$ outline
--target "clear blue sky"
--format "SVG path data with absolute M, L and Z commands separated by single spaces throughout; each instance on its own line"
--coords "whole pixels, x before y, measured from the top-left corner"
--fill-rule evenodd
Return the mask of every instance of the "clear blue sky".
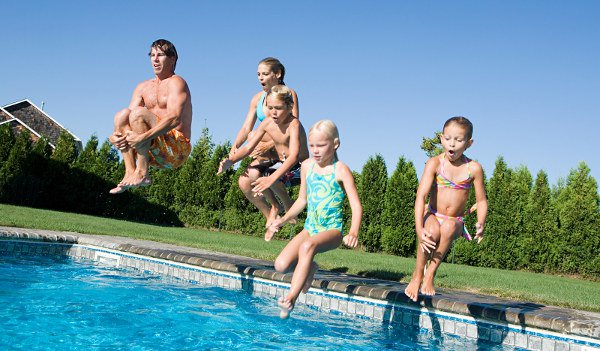
M 260 90 L 256 77 L 257 62 L 267 56 L 278 57 L 287 68 L 286 83 L 299 93 L 301 122 L 308 128 L 319 119 L 332 119 L 339 125 L 341 136 L 340 158 L 358 172 L 369 157 L 381 153 L 391 173 L 401 155 L 414 162 L 420 177 L 427 156 L 420 148 L 422 136 L 432 136 L 449 116 L 464 115 L 475 124 L 474 145 L 466 154 L 480 161 L 490 176 L 497 158 L 502 155 L 510 168 L 525 164 L 534 176 L 541 168 L 547 172 L 553 186 L 581 161 L 587 162 L 595 179 L 600 182 L 600 160 L 597 149 L 600 121 L 600 1 L 287 1 L 265 2 L 237 1 L 2 1 L 2 74 L 0 88 L 0 105 L 28 98 L 39 106 L 44 100 L 45 111 L 86 142 L 94 132 L 103 141 L 111 133 L 113 113 L 126 106 L 137 83 L 153 76 L 147 53 L 152 40 L 166 37 L 176 45 L 180 56 L 176 72 L 186 79 L 192 92 L 194 111 L 193 142 L 207 125 L 217 143 L 232 140 L 244 120 L 252 95 Z

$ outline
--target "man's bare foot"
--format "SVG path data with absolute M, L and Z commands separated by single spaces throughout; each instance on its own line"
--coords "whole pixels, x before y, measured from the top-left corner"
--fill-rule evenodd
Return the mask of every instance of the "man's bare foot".
M 318 269 L 318 266 L 314 261 L 311 265 L 306 281 L 302 289 L 302 292 L 306 294 L 309 290 L 312 284 L 312 283 L 314 276 L 314 275 Z
M 126 173 L 123 178 L 117 185 L 117 186 L 109 191 L 110 194 L 118 194 L 123 192 L 129 189 L 132 180 L 134 176 L 134 172 L 130 172 L 132 173 Z
M 435 289 L 433 283 L 433 277 L 430 277 L 426 274 L 423 280 L 423 282 L 420 290 L 422 294 L 429 296 L 432 296 L 436 294 Z
M 288 298 L 280 297 L 278 301 L 278 305 L 280 310 L 280 318 L 285 319 L 287 319 L 289 316 L 294 307 L 294 302 L 293 302 Z
M 110 190 L 109 191 L 110 194 L 119 194 L 127 190 L 127 188 L 123 183 L 119 183 L 115 188 L 113 188 Z
M 151 185 L 152 182 L 150 178 L 146 175 L 141 175 L 136 173 L 132 178 L 129 183 L 128 186 L 131 188 L 143 187 Z
M 421 284 L 421 278 L 419 277 L 413 277 L 410 282 L 406 288 L 404 292 L 413 302 L 417 302 L 418 297 L 419 293 L 419 289 Z

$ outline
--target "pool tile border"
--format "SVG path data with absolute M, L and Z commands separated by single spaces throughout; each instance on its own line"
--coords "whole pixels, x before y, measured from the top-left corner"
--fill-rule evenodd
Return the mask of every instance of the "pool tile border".
M 422 299 L 419 304 L 409 302 L 403 293 L 404 284 L 319 271 L 308 294 L 301 294 L 297 303 L 327 312 L 349 314 L 364 318 L 395 324 L 419 327 L 429 332 L 439 333 L 489 341 L 531 350 L 600 350 L 600 314 L 521 303 L 466 293 L 471 302 L 446 294 Z M 86 258 L 102 262 L 171 276 L 188 281 L 219 286 L 231 289 L 246 289 L 258 296 L 278 297 L 284 295 L 289 286 L 291 275 L 275 272 L 270 262 L 146 241 L 115 237 L 0 227 L 0 254 L 6 251 L 28 254 L 55 254 Z M 53 245 L 31 245 L 35 243 Z

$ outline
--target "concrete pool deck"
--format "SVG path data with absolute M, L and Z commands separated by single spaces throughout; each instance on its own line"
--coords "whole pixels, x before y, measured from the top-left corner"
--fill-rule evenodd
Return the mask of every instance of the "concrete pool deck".
M 397 282 L 361 277 L 328 271 L 318 270 L 311 287 L 329 292 L 340 293 L 419 308 L 423 308 L 467 316 L 480 320 L 501 324 L 540 329 L 560 334 L 588 338 L 600 344 L 600 313 L 589 312 L 543 305 L 534 303 L 514 301 L 478 294 L 440 289 L 436 295 L 431 297 L 420 297 L 418 303 L 413 303 L 403 293 L 406 284 Z M 291 273 L 282 274 L 275 271 L 272 262 L 234 255 L 217 253 L 204 250 L 130 238 L 8 227 L 0 227 L 0 240 L 17 240 L 86 245 L 139 255 L 221 271 L 235 273 L 276 282 L 291 283 Z

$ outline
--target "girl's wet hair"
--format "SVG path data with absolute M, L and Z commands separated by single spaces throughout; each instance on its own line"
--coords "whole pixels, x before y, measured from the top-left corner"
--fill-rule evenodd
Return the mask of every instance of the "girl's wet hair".
M 465 129 L 467 133 L 467 139 L 471 140 L 473 133 L 473 125 L 466 117 L 460 116 L 456 116 L 447 120 L 444 125 L 443 128 L 444 129 L 448 126 L 454 123 L 457 124 Z
M 163 39 L 158 39 L 151 44 L 151 49 L 154 48 L 160 49 L 164 54 L 168 57 L 174 58 L 174 65 L 173 69 L 175 69 L 176 64 L 178 57 L 178 55 L 175 47 L 170 41 Z
M 291 89 L 284 85 L 276 85 L 272 87 L 270 92 L 268 93 L 267 98 L 272 96 L 276 98 L 278 100 L 284 103 L 289 110 L 291 110 L 294 105 L 293 97 L 292 94 Z
M 264 64 L 269 66 L 272 72 L 277 73 L 275 74 L 280 73 L 280 77 L 278 83 L 282 85 L 285 85 L 284 80 L 285 72 L 285 68 L 283 64 L 276 58 L 272 57 L 267 57 L 259 62 L 259 65 Z

